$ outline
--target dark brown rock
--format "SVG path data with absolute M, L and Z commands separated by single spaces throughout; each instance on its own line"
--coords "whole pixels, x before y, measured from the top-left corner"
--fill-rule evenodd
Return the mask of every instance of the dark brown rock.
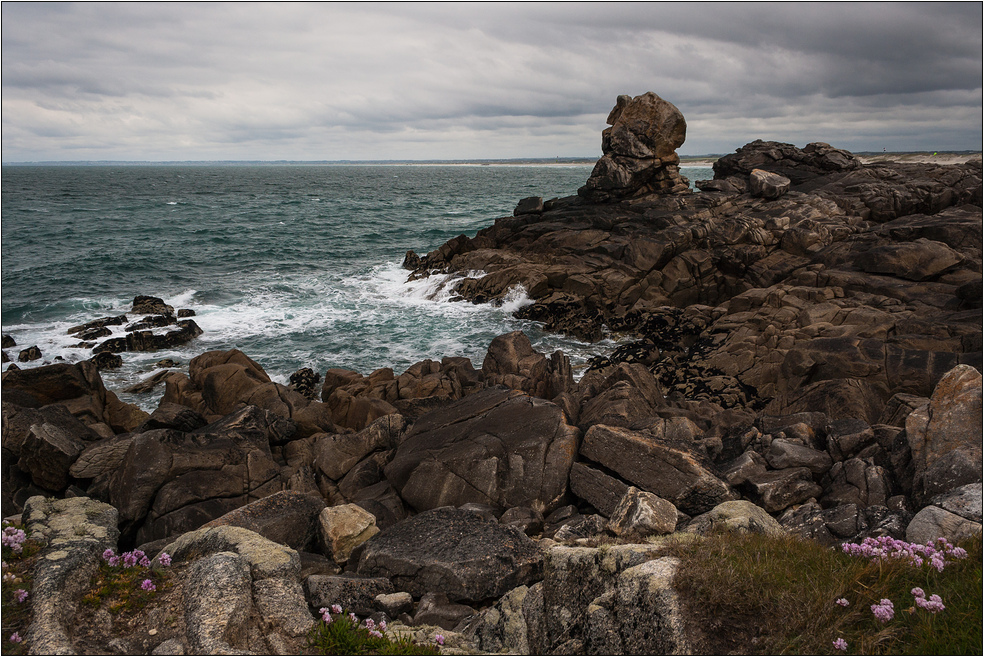
M 492 388 L 479 392 L 419 418 L 398 448 L 391 463 L 385 467 L 386 477 L 408 503 L 419 511 L 474 502 L 506 508 L 528 506 L 542 512 L 556 508 L 566 491 L 568 475 L 577 449 L 579 431 L 566 423 L 565 415 L 556 405 L 513 391 Z
M 517 529 L 482 520 L 470 512 L 447 508 L 440 508 L 424 512 L 384 530 L 367 544 L 359 562 L 359 573 L 373 577 L 384 577 L 393 581 L 395 588 L 420 596 L 432 591 L 443 591 L 451 601 L 476 602 L 499 596 L 520 585 L 531 583 L 540 577 L 542 570 L 542 557 L 531 540 Z

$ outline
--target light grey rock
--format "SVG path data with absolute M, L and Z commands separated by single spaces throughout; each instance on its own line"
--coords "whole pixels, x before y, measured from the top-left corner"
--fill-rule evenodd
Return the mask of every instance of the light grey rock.
M 305 635 L 316 622 L 311 614 L 301 586 L 297 581 L 278 578 L 269 578 L 253 582 L 253 601 L 256 609 L 269 625 L 282 631 L 289 636 L 298 637 Z
M 161 551 L 170 555 L 174 563 L 199 559 L 204 555 L 228 551 L 238 554 L 244 558 L 249 567 L 254 579 L 283 578 L 290 580 L 298 580 L 300 571 L 300 558 L 296 551 L 286 546 L 275 543 L 248 529 L 231 526 L 220 526 L 204 528 L 184 534 Z
M 185 644 L 178 638 L 171 638 L 161 643 L 151 651 L 151 655 L 160 656 L 168 655 L 181 656 L 186 655 L 187 653 Z
M 68 625 L 72 622 L 78 602 L 98 568 L 103 550 L 115 547 L 119 535 L 116 525 L 118 515 L 116 509 L 106 504 L 83 497 L 49 501 L 39 495 L 26 500 L 22 518 L 32 536 L 45 542 L 34 570 L 31 597 L 33 619 L 24 637 L 35 654 L 69 654 L 73 652 Z
M 410 613 L 413 608 L 413 597 L 408 593 L 402 591 L 388 594 L 377 594 L 374 599 L 374 604 L 377 610 L 384 612 L 389 617 L 394 619 L 405 613 Z
M 978 523 L 982 523 L 982 496 L 982 483 L 964 485 L 933 499 L 932 504 L 966 519 Z
M 677 520 L 677 509 L 669 502 L 654 494 L 645 492 L 634 487 L 630 487 L 613 512 L 609 521 L 609 529 L 618 536 L 629 535 L 653 535 L 668 534 L 674 531 Z
M 983 524 L 968 520 L 960 516 L 935 506 L 927 506 L 918 512 L 906 528 L 906 540 L 912 543 L 924 544 L 928 541 L 934 541 L 939 537 L 945 538 L 952 543 L 981 533 Z
M 192 653 L 203 654 L 244 654 L 247 648 L 247 623 L 252 605 L 250 565 L 243 556 L 230 552 L 217 552 L 194 562 L 185 575 L 184 605 L 189 647 Z
M 498 600 L 488 609 L 483 612 L 478 622 L 473 625 L 470 632 L 465 632 L 478 646 L 485 653 L 497 653 L 503 651 L 520 654 L 532 654 L 529 641 L 529 631 L 524 611 L 524 604 L 530 589 L 524 585 L 512 590 Z
M 692 519 L 684 529 L 683 532 L 705 535 L 718 531 L 725 531 L 739 533 L 754 533 L 772 536 L 784 536 L 786 532 L 780 523 L 759 506 L 744 500 L 724 502 L 708 512 Z
M 664 557 L 629 568 L 620 575 L 615 593 L 614 611 L 625 654 L 656 654 L 671 655 L 690 654 L 691 648 L 687 636 L 687 630 L 678 594 L 671 585 L 680 561 L 671 557 Z

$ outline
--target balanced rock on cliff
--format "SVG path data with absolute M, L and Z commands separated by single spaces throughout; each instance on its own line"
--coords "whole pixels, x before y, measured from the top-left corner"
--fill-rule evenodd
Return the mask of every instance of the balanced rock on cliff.
M 620 95 L 607 120 L 611 127 L 603 131 L 602 154 L 585 186 L 577 193 L 588 201 L 602 202 L 654 193 L 680 193 L 689 190 L 688 182 L 679 175 L 677 149 L 684 143 L 686 135 L 686 122 L 680 110 L 654 93 L 648 92 L 634 98 L 624 95 Z

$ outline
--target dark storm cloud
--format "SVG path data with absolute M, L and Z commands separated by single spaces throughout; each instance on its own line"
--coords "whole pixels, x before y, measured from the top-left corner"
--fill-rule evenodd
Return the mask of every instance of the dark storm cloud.
M 253 159 L 436 158 L 598 155 L 604 119 L 618 94 L 655 91 L 682 109 L 690 127 L 684 153 L 725 152 L 757 137 L 804 143 L 819 140 L 854 149 L 981 148 L 981 4 L 975 3 L 669 4 L 665 3 L 487 4 L 59 4 L 3 3 L 3 161 L 92 157 L 130 159 Z

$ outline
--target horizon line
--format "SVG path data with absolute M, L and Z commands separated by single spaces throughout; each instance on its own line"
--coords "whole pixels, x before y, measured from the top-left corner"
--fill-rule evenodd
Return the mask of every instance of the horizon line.
M 21 160 L 9 162 L 0 162 L 0 166 L 77 165 L 162 165 L 189 164 L 272 164 L 329 165 L 364 164 L 445 164 L 548 163 L 594 163 L 601 158 L 590 156 L 556 156 L 551 157 L 481 158 L 437 158 L 417 159 L 407 158 L 310 160 L 302 159 L 277 159 L 151 160 L 125 159 L 87 160 Z M 979 150 L 968 149 L 964 150 L 851 151 L 857 155 L 878 155 L 957 154 L 980 153 Z M 718 159 L 731 153 L 710 153 L 694 155 L 680 155 L 681 162 L 699 160 Z

